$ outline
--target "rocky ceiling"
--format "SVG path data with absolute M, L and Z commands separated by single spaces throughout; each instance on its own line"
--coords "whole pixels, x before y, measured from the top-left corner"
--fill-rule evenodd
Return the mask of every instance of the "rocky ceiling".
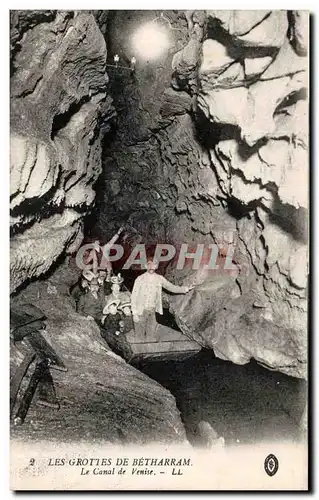
M 167 274 L 177 282 L 196 282 L 198 286 L 193 294 L 169 300 L 180 328 L 222 358 L 243 364 L 254 358 L 269 367 L 297 377 L 306 377 L 307 335 L 307 218 L 308 184 L 307 75 L 308 13 L 258 10 L 254 11 L 170 11 L 165 13 L 172 23 L 171 48 L 156 62 L 138 60 L 135 73 L 107 68 L 116 52 L 127 65 L 134 54 L 130 37 L 137 27 L 159 15 L 154 11 L 67 12 L 47 11 L 11 12 L 11 288 L 14 292 L 29 279 L 41 276 L 64 255 L 74 253 L 83 239 L 84 216 L 91 213 L 86 219 L 86 235 L 106 241 L 123 222 L 130 221 L 147 242 L 190 243 L 213 243 L 221 232 L 231 233 L 235 244 L 236 271 L 208 276 L 202 271 L 168 269 Z

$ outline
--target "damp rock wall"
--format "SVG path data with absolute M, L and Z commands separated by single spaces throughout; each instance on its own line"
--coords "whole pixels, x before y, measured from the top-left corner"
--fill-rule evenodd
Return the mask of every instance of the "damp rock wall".
M 211 346 L 219 357 L 243 364 L 253 357 L 268 366 L 299 377 L 306 376 L 307 299 L 308 266 L 307 237 L 308 215 L 308 102 L 307 98 L 308 76 L 308 12 L 279 11 L 207 11 L 204 23 L 202 13 L 190 12 L 189 40 L 185 47 L 173 56 L 174 86 L 193 95 L 195 120 L 199 127 L 205 128 L 204 146 L 209 155 L 212 172 L 218 191 L 218 198 L 235 220 L 234 241 L 238 272 L 233 275 L 234 288 L 239 287 L 231 296 L 228 278 L 219 278 L 211 285 L 213 307 L 208 310 L 199 303 L 200 290 L 196 291 L 186 307 L 184 302 L 178 299 L 185 311 L 200 308 L 205 322 L 204 344 Z M 186 320 L 193 332 L 192 318 L 186 314 Z M 224 298 L 222 307 L 215 306 L 220 303 L 220 296 Z M 192 65 L 187 64 L 192 53 Z
M 11 291 L 15 290 L 29 278 L 38 277 L 48 270 L 64 251 L 72 251 L 82 239 L 83 218 L 96 197 L 93 187 L 101 171 L 101 136 L 114 112 L 111 100 L 107 93 L 108 77 L 106 71 L 106 44 L 93 12 L 88 11 L 10 11 L 11 54 L 10 105 L 10 215 L 11 237 Z
M 103 153 L 103 169 L 96 222 L 91 235 L 107 241 L 120 224 L 128 220 L 141 234 L 144 242 L 173 243 L 177 249 L 182 244 L 208 244 L 220 241 L 234 246 L 233 269 L 224 273 L 222 266 L 212 273 L 205 273 L 203 266 L 194 272 L 188 267 L 178 271 L 173 263 L 167 270 L 167 276 L 178 283 L 197 283 L 196 291 L 186 297 L 169 297 L 170 306 L 182 330 L 213 350 L 219 357 L 243 364 L 254 358 L 268 367 L 299 377 L 306 377 L 308 243 L 308 96 L 308 13 L 301 11 L 259 11 L 168 11 L 164 13 L 171 23 L 167 28 L 171 41 L 170 47 L 157 61 L 137 59 L 135 74 L 116 71 L 110 74 L 110 92 L 115 101 L 118 117 L 116 133 Z M 158 12 L 114 12 L 107 34 L 111 41 L 112 54 L 118 53 L 125 64 L 134 54 L 130 42 L 132 33 L 142 24 L 154 19 Z M 120 36 L 123 24 L 127 27 L 126 36 Z
M 167 298 L 180 327 L 222 358 L 243 364 L 254 358 L 268 367 L 299 377 L 306 377 L 308 251 L 308 98 L 308 13 L 301 11 L 259 11 L 166 11 L 170 47 L 155 61 L 138 58 L 135 72 L 117 70 L 109 66 L 116 52 L 126 67 L 134 53 L 131 41 L 135 30 L 160 14 L 156 11 L 62 11 L 11 11 L 11 290 L 16 290 L 29 278 L 41 276 L 65 253 L 75 252 L 83 237 L 83 220 L 95 202 L 95 224 L 90 219 L 85 233 L 106 243 L 122 223 L 131 222 L 146 243 L 173 243 L 177 249 L 183 242 L 192 245 L 214 243 L 222 237 L 234 246 L 233 271 L 224 273 L 222 266 L 217 272 L 193 271 L 190 266 L 178 271 L 172 263 L 167 270 L 167 277 L 178 283 L 196 283 L 197 287 L 191 296 Z M 102 148 L 101 135 L 109 132 Z

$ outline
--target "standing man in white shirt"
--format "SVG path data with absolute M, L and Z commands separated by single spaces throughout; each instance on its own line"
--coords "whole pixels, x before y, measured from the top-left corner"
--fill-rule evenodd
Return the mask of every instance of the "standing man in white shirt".
M 147 271 L 136 279 L 134 285 L 131 298 L 131 306 L 135 330 L 140 339 L 145 339 L 147 334 L 154 336 L 158 325 L 155 314 L 156 312 L 161 315 L 163 314 L 162 299 L 162 287 L 171 293 L 184 294 L 192 290 L 195 286 L 178 286 L 171 283 L 165 278 L 155 272 L 157 267 L 153 260 L 148 260 L 147 265 Z

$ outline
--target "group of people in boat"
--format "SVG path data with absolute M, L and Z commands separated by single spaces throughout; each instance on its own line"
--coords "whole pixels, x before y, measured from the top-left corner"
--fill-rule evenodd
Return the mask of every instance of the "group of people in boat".
M 86 316 L 95 320 L 101 326 L 103 336 L 103 330 L 118 336 L 124 333 L 134 330 L 135 339 L 143 341 L 147 338 L 154 338 L 157 328 L 156 313 L 163 315 L 162 296 L 162 288 L 172 293 L 181 294 L 188 293 L 195 286 L 178 286 L 171 283 L 161 275 L 156 272 L 157 264 L 153 259 L 149 259 L 146 265 L 146 271 L 135 279 L 132 293 L 127 289 L 121 290 L 124 280 L 120 273 L 114 274 L 110 265 L 103 269 L 99 269 L 97 264 L 90 270 L 83 270 L 80 285 L 73 290 L 77 311 Z M 118 237 L 122 229 L 121 228 L 109 243 L 113 243 Z
M 101 269 L 95 272 L 91 270 L 83 270 L 80 285 L 72 294 L 76 302 L 76 310 L 85 316 L 96 321 L 100 327 L 110 329 L 114 334 L 119 335 L 121 331 L 128 331 L 132 329 L 133 325 L 131 309 L 131 294 L 128 290 L 122 291 L 121 286 L 124 280 L 120 273 L 116 275 Z

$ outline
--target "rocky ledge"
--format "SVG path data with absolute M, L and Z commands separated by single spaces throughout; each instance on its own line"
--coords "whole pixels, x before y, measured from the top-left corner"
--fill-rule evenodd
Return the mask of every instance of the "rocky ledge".
M 30 285 L 13 300 L 14 305 L 29 303 L 36 304 L 48 317 L 43 335 L 69 370 L 64 372 L 51 369 L 51 373 L 60 405 L 60 409 L 50 409 L 37 405 L 37 396 L 35 396 L 24 424 L 12 428 L 10 437 L 20 439 L 53 440 L 73 442 L 85 441 L 123 444 L 170 443 L 187 443 L 185 431 L 174 398 L 170 392 L 156 382 L 137 370 L 111 351 L 100 335 L 99 328 L 95 322 L 75 312 L 75 305 L 68 291 L 69 287 L 77 276 L 68 266 L 61 266 L 47 281 L 38 281 Z M 17 346 L 11 349 L 11 373 L 21 362 L 21 349 Z M 29 381 L 32 369 L 32 365 L 27 373 L 25 384 Z

